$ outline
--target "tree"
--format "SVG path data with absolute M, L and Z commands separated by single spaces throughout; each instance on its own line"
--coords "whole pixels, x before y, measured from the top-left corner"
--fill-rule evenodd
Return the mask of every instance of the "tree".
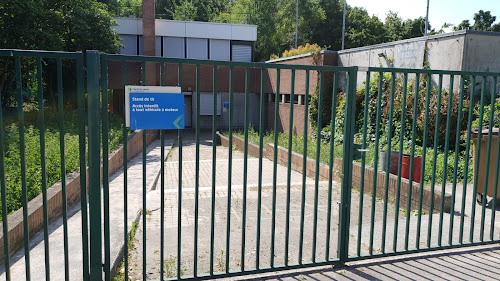
M 107 3 L 109 12 L 115 17 L 129 17 L 142 18 L 142 0 L 108 0 Z
M 92 0 L 14 0 L 3 0 L 0 6 L 0 48 L 36 49 L 66 51 L 79 51 L 93 49 L 111 53 L 117 52 L 119 45 L 119 35 L 110 27 L 116 23 L 109 13 L 105 4 Z
M 463 20 L 459 25 L 455 27 L 455 31 L 463 30 L 467 30 L 470 29 L 470 24 L 469 20 Z
M 274 53 L 278 53 L 288 47 L 287 33 L 283 31 L 292 26 L 290 23 L 282 20 L 285 16 L 280 5 L 280 0 L 257 1 L 249 0 L 240 0 L 235 2 L 231 9 L 231 17 L 233 22 L 236 23 L 253 24 L 258 26 L 257 31 L 257 40 L 254 45 L 255 51 L 255 60 L 260 61 L 267 60 Z
M 370 17 L 364 8 L 355 7 L 348 10 L 347 16 L 346 33 L 346 42 L 345 44 L 346 48 L 353 48 L 387 42 L 387 34 L 383 23 L 375 16 Z
M 474 23 L 471 27 L 469 20 L 463 20 L 459 25 L 455 27 L 455 30 L 465 30 L 469 29 L 474 30 L 483 31 L 500 32 L 500 23 L 494 24 L 495 20 L 496 20 L 496 16 L 491 15 L 490 11 L 479 10 L 478 12 L 473 15 Z
M 403 26 L 403 21 L 401 17 L 399 17 L 397 12 L 389 11 L 389 12 L 386 17 L 384 26 L 386 30 L 387 34 L 387 39 L 390 41 L 394 41 L 401 40 L 405 37 Z
M 218 15 L 226 10 L 228 6 L 228 0 L 156 0 L 156 17 L 162 19 L 184 20 L 195 21 L 213 21 Z
M 0 5 L 0 49 L 29 49 L 63 51 L 73 51 L 98 50 L 109 53 L 116 53 L 120 45 L 120 36 L 110 27 L 116 23 L 107 10 L 107 5 L 94 0 L 3 0 Z M 6 106 L 11 99 L 15 86 L 12 59 L 3 59 L 0 63 L 0 89 L 2 93 L 2 106 Z M 23 62 L 23 81 L 28 80 L 27 76 L 33 75 L 33 68 L 29 69 L 31 61 L 27 60 Z M 53 76 L 46 76 L 43 81 L 47 81 L 47 89 L 43 92 L 49 95 L 49 101 L 55 102 L 52 92 L 51 83 Z M 72 82 L 74 78 L 66 76 L 72 71 L 62 71 L 66 77 L 62 78 L 69 87 L 77 87 Z M 54 61 L 45 59 L 44 75 L 49 75 L 49 70 L 54 67 Z
M 317 22 L 312 28 L 310 39 L 310 43 L 316 43 L 319 45 L 328 49 L 337 50 L 341 50 L 341 45 L 343 9 L 343 2 L 336 0 L 320 0 L 318 3 L 318 7 L 323 10 L 321 16 Z
M 420 18 L 406 20 L 403 24 L 403 39 L 407 39 L 411 38 L 420 37 L 424 36 L 425 32 L 425 21 L 426 21 L 424 17 L 418 17 Z M 428 27 L 428 32 L 430 33 L 434 32 L 429 22 Z
M 176 4 L 174 11 L 171 11 L 174 20 L 190 21 L 194 21 L 196 19 L 198 10 L 197 6 L 194 5 L 192 1 L 184 1 L 183 3 L 177 6 Z
M 495 21 L 496 20 L 496 16 L 492 16 L 490 11 L 487 11 L 479 10 L 478 13 L 475 13 L 473 18 L 474 20 L 474 24 L 471 29 L 473 30 L 490 31 L 492 30 L 492 25 Z

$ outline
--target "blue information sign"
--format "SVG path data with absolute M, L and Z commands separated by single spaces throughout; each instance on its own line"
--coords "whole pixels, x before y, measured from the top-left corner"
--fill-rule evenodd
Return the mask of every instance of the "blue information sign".
M 177 93 L 136 93 L 130 92 L 130 127 L 132 130 L 143 129 L 184 129 L 185 125 L 184 112 L 184 95 Z

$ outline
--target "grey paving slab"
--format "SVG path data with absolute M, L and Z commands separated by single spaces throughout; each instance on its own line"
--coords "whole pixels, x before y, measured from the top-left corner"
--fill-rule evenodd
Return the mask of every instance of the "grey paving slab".
M 212 144 L 205 140 L 199 149 L 200 159 L 198 163 L 200 170 L 198 204 L 198 254 L 197 259 L 198 275 L 210 272 L 212 198 L 215 202 L 214 221 L 214 240 L 213 257 L 214 272 L 224 271 L 227 252 L 226 241 L 229 232 L 229 265 L 230 270 L 251 269 L 256 267 L 257 245 L 257 237 L 259 158 L 247 158 L 247 179 L 246 202 L 244 198 L 244 155 L 238 151 L 233 151 L 231 186 L 231 193 L 228 189 L 228 159 L 229 151 L 227 147 L 216 146 L 215 193 L 212 192 Z M 329 257 L 333 258 L 337 256 L 338 226 L 340 191 L 340 183 L 332 182 L 332 195 L 330 216 L 328 216 L 328 181 L 318 181 L 317 197 L 315 179 L 305 177 L 306 185 L 302 185 L 302 174 L 294 171 L 290 171 L 290 190 L 287 189 L 288 168 L 277 164 L 276 175 L 275 265 L 285 264 L 286 213 L 288 190 L 290 199 L 290 209 L 288 263 L 293 264 L 298 262 L 300 241 L 302 192 L 305 191 L 304 207 L 303 261 L 310 262 L 312 258 L 314 234 L 315 205 L 317 206 L 316 251 L 316 261 L 325 260 L 327 247 L 330 252 Z M 157 189 L 148 193 L 149 211 L 146 224 L 146 253 L 142 253 L 144 229 L 141 223 L 137 230 L 134 246 L 130 252 L 130 264 L 129 273 L 132 280 L 142 279 L 143 256 L 147 258 L 146 267 L 148 279 L 155 280 L 160 279 L 161 219 L 161 190 Z M 188 276 L 193 275 L 194 266 L 195 196 L 195 188 L 196 146 L 191 142 L 183 147 L 182 183 L 181 188 L 182 204 L 180 221 L 182 226 L 181 245 L 181 274 Z M 179 183 L 178 178 L 178 147 L 174 147 L 166 163 L 165 203 L 164 242 L 165 252 L 164 261 L 165 277 L 172 277 L 177 275 L 177 241 Z M 260 267 L 268 267 L 270 263 L 272 236 L 274 163 L 264 158 L 262 162 L 261 219 L 259 261 Z M 382 216 L 383 202 L 377 201 L 377 222 Z M 367 202 L 362 206 L 366 213 L 371 209 L 371 203 Z M 331 222 L 329 239 L 327 239 L 327 227 L 328 217 Z M 357 216 L 353 214 L 352 227 L 356 226 Z M 394 208 L 391 204 L 387 209 L 394 214 Z M 228 201 L 231 205 L 230 213 L 228 217 Z M 243 234 L 245 238 L 245 246 L 242 250 Z M 243 217 L 247 219 L 243 229 Z M 352 204 L 359 209 L 359 203 Z M 228 233 L 227 229 L 228 222 L 230 226 Z M 242 214 L 245 206 L 245 216 Z

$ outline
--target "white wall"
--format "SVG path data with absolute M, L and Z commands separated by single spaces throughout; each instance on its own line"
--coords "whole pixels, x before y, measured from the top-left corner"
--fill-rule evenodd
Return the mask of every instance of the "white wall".
M 156 19 L 155 22 L 155 26 L 156 36 L 187 37 L 211 39 L 234 40 L 250 41 L 255 42 L 257 39 L 257 26 L 253 25 L 218 23 L 205 22 L 183 21 L 164 20 Z M 142 35 L 142 19 L 130 18 L 122 18 L 118 17 L 114 19 L 117 21 L 118 25 L 113 27 L 119 34 Z

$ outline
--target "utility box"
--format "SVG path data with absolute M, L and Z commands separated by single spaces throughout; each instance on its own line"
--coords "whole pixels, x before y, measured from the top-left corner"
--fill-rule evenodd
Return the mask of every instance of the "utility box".
M 482 199 L 485 199 L 485 195 L 492 197 L 494 196 L 495 187 L 496 184 L 497 191 L 496 197 L 500 200 L 500 176 L 497 185 L 495 182 L 495 177 L 497 166 L 497 158 L 498 140 L 499 128 L 493 128 L 491 138 L 491 148 L 489 152 L 490 157 L 489 162 L 487 162 L 488 148 L 488 140 L 489 128 L 483 128 L 481 132 L 477 130 L 472 131 L 473 147 L 474 177 L 477 172 L 477 193 L 482 194 L 481 198 L 478 198 L 478 202 L 482 202 Z M 478 137 L 479 135 L 481 143 L 480 146 L 479 167 L 476 172 L 477 155 Z M 485 188 L 486 174 L 487 169 L 489 170 L 487 188 L 487 192 L 483 189 Z

